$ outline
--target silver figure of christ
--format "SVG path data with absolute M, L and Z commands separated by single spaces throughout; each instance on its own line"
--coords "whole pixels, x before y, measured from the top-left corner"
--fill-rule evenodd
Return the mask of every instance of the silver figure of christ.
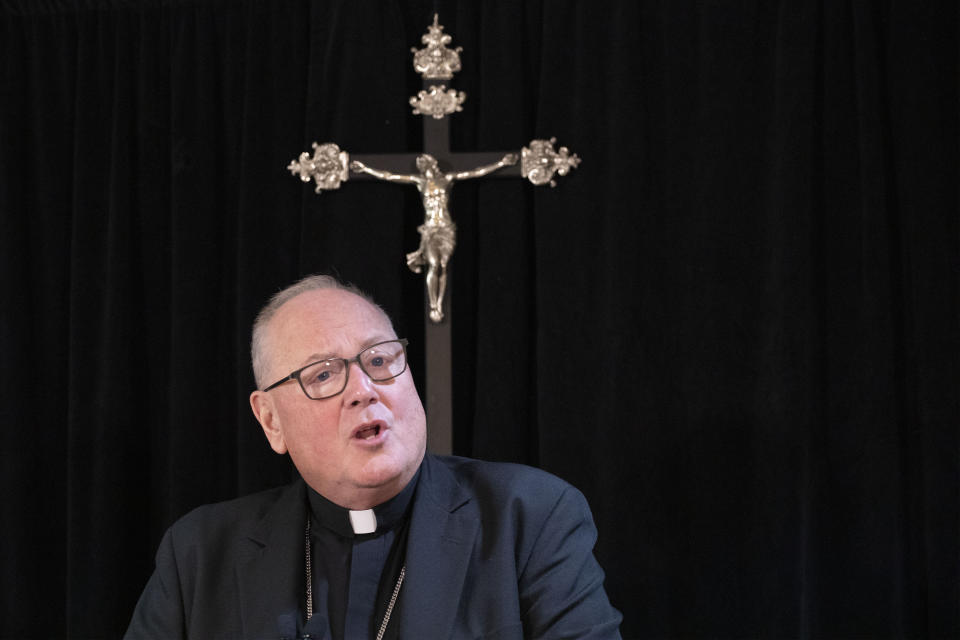
M 356 173 L 365 173 L 373 177 L 390 182 L 416 185 L 421 195 L 425 214 L 424 223 L 417 228 L 421 239 L 417 250 L 406 255 L 406 263 L 414 273 L 421 273 L 423 267 L 427 266 L 426 285 L 430 307 L 429 315 L 432 322 L 439 323 L 444 319 L 443 303 L 446 287 L 447 265 L 456 245 L 456 226 L 450 214 L 449 205 L 450 193 L 455 182 L 484 176 L 500 169 L 517 163 L 518 157 L 516 153 L 509 153 L 497 162 L 464 171 L 442 173 L 436 159 L 431 154 L 422 154 L 416 157 L 417 174 L 398 174 L 370 167 L 357 160 L 350 162 L 350 170 Z

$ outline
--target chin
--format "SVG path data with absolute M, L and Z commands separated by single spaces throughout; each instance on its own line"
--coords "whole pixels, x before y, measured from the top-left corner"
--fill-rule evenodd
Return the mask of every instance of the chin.
M 356 483 L 359 487 L 374 489 L 388 486 L 395 482 L 408 480 L 405 475 L 412 476 L 412 470 L 402 462 L 391 458 L 383 457 L 378 457 L 367 462 L 356 476 Z

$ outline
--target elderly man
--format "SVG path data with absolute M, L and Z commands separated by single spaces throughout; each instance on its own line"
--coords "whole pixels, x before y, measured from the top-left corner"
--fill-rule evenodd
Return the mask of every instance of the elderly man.
M 322 639 L 398 638 L 421 640 L 456 638 L 619 638 L 620 614 L 611 607 L 603 588 L 603 574 L 592 553 L 596 535 L 588 506 L 579 491 L 548 473 L 522 466 L 425 455 L 425 414 L 406 361 L 406 340 L 398 339 L 386 314 L 362 293 L 327 276 L 311 276 L 278 293 L 258 316 L 253 330 L 252 355 L 258 389 L 250 395 L 250 404 L 274 452 L 289 455 L 303 479 L 289 486 L 194 510 L 167 530 L 156 556 L 156 569 L 138 602 L 126 638 L 305 638 Z

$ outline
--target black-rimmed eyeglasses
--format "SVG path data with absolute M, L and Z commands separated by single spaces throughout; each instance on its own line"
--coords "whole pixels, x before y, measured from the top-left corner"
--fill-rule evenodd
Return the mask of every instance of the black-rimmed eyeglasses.
M 331 358 L 311 363 L 295 371 L 262 390 L 266 392 L 290 380 L 296 380 L 308 398 L 319 400 L 338 395 L 346 388 L 351 363 L 356 362 L 365 374 L 374 382 L 383 382 L 401 375 L 407 366 L 405 349 L 408 343 L 408 339 L 398 339 L 378 343 L 367 347 L 353 358 Z

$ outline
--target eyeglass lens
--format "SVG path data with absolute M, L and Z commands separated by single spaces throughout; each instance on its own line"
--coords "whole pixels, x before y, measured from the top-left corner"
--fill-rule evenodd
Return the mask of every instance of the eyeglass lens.
M 346 360 L 337 358 L 323 361 L 311 365 L 300 372 L 300 383 L 309 397 L 319 399 L 340 393 L 346 387 L 348 366 Z M 391 341 L 372 346 L 361 352 L 357 357 L 361 368 L 373 381 L 385 381 L 400 375 L 405 369 L 406 365 L 403 344 L 398 341 Z

